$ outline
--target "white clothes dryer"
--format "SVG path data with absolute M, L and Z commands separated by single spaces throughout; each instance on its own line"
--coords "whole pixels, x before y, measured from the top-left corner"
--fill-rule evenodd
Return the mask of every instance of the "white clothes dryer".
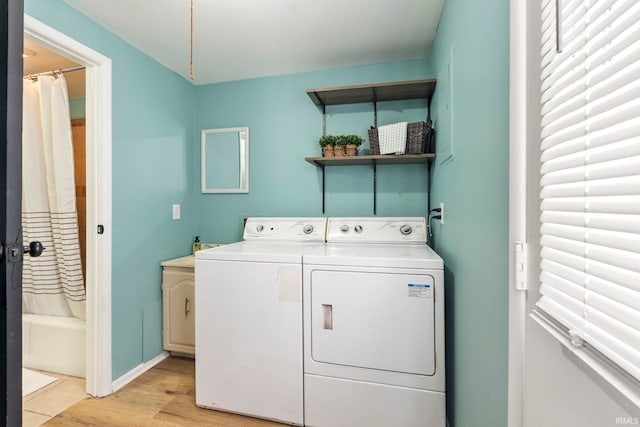
M 426 223 L 424 218 L 329 218 L 327 225 L 327 244 L 305 254 L 303 267 L 304 331 L 304 389 L 305 425 L 321 427 L 362 426 L 444 427 L 446 423 L 445 404 L 445 366 L 443 261 L 426 243 Z
M 302 256 L 306 253 L 324 243 L 326 218 L 248 218 L 244 230 L 244 241 L 197 252 L 195 258 L 196 402 L 197 406 L 237 413 L 299 425 L 303 425 Z

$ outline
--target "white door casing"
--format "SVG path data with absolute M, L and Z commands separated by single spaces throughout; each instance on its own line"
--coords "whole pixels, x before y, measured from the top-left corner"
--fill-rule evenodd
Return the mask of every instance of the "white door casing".
M 522 0 L 510 0 L 510 34 L 509 141 L 509 246 L 509 317 L 508 408 L 508 426 L 518 427 L 523 425 L 524 417 L 525 360 L 526 314 L 526 290 L 516 289 L 515 250 L 517 243 L 526 248 L 527 241 L 526 224 L 527 195 L 526 188 L 526 170 L 527 163 L 526 150 L 527 104 L 526 100 L 527 90 L 527 19 L 526 2 Z
M 104 56 L 60 32 L 25 14 L 24 19 L 24 34 L 49 50 L 62 55 L 86 67 L 86 105 L 87 211 L 87 268 L 86 287 L 87 301 L 86 356 L 86 393 L 99 397 L 112 393 L 111 314 L 111 258 L 112 236 L 111 230 L 112 172 L 111 152 L 112 138 L 112 118 L 111 59 Z M 103 234 L 98 234 L 98 226 L 102 226 Z

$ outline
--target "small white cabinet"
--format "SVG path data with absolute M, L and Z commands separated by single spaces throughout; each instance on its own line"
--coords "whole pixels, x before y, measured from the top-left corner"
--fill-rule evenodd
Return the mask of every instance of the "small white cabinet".
M 162 262 L 163 271 L 162 276 L 163 310 L 163 349 L 168 351 L 195 356 L 195 329 L 194 296 L 195 292 L 194 259 L 193 255 L 181 258 Z

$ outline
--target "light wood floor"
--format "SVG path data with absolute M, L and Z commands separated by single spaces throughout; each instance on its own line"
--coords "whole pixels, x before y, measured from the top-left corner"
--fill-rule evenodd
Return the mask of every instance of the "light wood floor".
M 80 378 L 68 376 L 62 374 L 40 371 L 44 374 L 58 378 L 56 381 L 28 395 L 23 397 L 22 427 L 35 427 L 39 426 L 71 406 L 76 403 L 86 398 L 84 378 Z
M 105 398 L 87 398 L 77 403 L 42 425 L 49 426 L 81 427 L 92 426 L 108 427 L 115 426 L 208 426 L 231 427 L 282 427 L 283 424 L 199 408 L 195 406 L 195 365 L 192 359 L 172 357 L 165 360 L 117 392 Z

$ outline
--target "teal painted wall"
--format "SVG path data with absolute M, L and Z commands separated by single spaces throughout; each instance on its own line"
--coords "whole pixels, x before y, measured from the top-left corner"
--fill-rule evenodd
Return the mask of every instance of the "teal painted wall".
M 70 115 L 71 119 L 85 118 L 86 114 L 86 99 L 69 99 L 70 111 Z
M 176 74 L 98 25 L 59 0 L 25 0 L 25 12 L 35 18 L 112 59 L 113 140 L 112 144 L 113 196 L 112 311 L 113 375 L 115 379 L 161 352 L 161 278 L 160 261 L 189 253 L 195 224 L 193 187 L 194 141 L 195 87 Z M 175 203 L 182 204 L 182 220 L 172 221 L 171 206 Z
M 435 248 L 445 260 L 447 356 L 447 413 L 453 427 L 507 426 L 508 238 L 508 119 L 509 48 L 509 0 L 446 0 L 432 52 L 431 65 L 438 79 L 433 112 L 440 146 L 453 140 L 453 157 L 443 163 L 444 155 L 436 159 L 431 196 L 432 206 L 445 202 L 445 225 L 435 227 Z M 453 64 L 451 119 L 447 115 L 447 64 Z
M 307 97 L 305 89 L 340 85 L 435 77 L 444 82 L 443 66 L 450 62 L 451 45 L 454 49 L 452 124 L 444 121 L 444 99 L 435 99 L 433 112 L 440 141 L 453 140 L 453 158 L 442 164 L 436 159 L 431 203 L 446 202 L 446 225 L 436 227 L 436 247 L 446 262 L 448 414 L 453 426 L 506 426 L 507 394 L 507 265 L 508 4 L 508 0 L 490 0 L 490 4 L 463 0 L 446 0 L 431 61 L 420 60 L 239 81 L 195 87 L 58 0 L 25 0 L 25 12 L 113 59 L 113 379 L 161 352 L 160 261 L 188 253 L 192 236 L 198 232 L 204 242 L 228 242 L 240 239 L 242 218 L 253 215 L 321 215 L 321 172 L 302 158 L 321 155 L 316 141 L 321 134 L 322 113 Z M 228 195 L 199 194 L 199 129 L 235 126 L 250 126 L 250 194 Z M 424 165 L 378 167 L 378 215 L 426 215 L 426 175 Z M 372 215 L 372 168 L 355 166 L 327 168 L 326 215 Z M 327 110 L 327 133 L 356 133 L 366 138 L 366 129 L 373 123 L 371 105 L 333 106 Z M 379 123 L 421 120 L 427 114 L 421 101 L 380 104 Z M 182 221 L 171 221 L 172 203 L 182 204 Z
M 304 157 L 316 157 L 321 155 L 317 142 L 322 133 L 322 110 L 313 104 L 306 93 L 306 89 L 433 77 L 427 60 L 413 60 L 374 65 L 262 78 L 199 86 L 196 95 L 197 129 L 250 126 L 250 194 L 201 194 L 197 186 L 197 228 L 203 242 L 224 243 L 241 239 L 242 219 L 249 216 L 322 216 L 321 181 L 321 170 L 304 161 Z M 378 166 L 378 215 L 409 215 L 424 216 L 426 212 L 426 167 L 422 165 Z M 339 216 L 372 216 L 373 198 L 373 174 L 371 166 L 352 166 L 348 167 L 326 167 L 326 215 Z M 373 107 L 369 104 L 327 107 L 327 134 L 360 134 L 367 142 L 360 148 L 368 148 L 367 130 L 373 123 Z M 410 121 L 424 120 L 426 116 L 426 101 L 381 102 L 378 107 L 378 125 L 405 120 Z M 199 144 L 194 150 L 196 159 L 200 159 Z M 194 176 L 199 180 L 200 166 L 194 169 Z

